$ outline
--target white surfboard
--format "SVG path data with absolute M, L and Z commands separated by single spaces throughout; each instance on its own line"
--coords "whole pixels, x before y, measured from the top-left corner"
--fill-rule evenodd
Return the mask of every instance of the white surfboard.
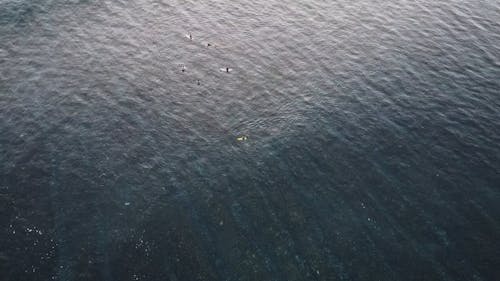
M 226 68 L 225 68 L 220 68 L 220 71 L 224 72 L 231 72 L 234 70 L 231 68 L 230 67 L 228 71 L 227 70 Z

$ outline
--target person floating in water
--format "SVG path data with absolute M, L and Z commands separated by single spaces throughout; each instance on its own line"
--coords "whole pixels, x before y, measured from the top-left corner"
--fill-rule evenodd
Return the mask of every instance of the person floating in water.
M 186 71 L 186 68 L 183 64 L 181 71 L 184 72 Z
M 190 32 L 189 35 L 190 40 L 192 40 L 192 34 Z
M 197 85 L 200 85 L 200 80 L 197 80 Z
M 212 45 L 209 43 L 207 43 L 207 47 L 210 47 Z

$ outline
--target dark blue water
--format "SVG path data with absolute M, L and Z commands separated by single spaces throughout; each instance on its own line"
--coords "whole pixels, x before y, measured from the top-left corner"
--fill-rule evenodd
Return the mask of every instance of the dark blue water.
M 500 2 L 490 0 L 356 1 L 286 0 L 226 1 L 158 0 L 120 1 L 0 0 L 0 280 L 353 280 L 500 280 Z

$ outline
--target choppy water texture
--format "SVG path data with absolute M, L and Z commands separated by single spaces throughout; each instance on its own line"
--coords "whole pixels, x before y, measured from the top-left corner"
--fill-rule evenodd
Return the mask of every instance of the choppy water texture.
M 152 0 L 124 1 L 0 0 L 0 275 L 2 280 L 331 280 L 500 280 L 500 2 L 493 0 L 337 0 L 256 0 L 252 1 Z

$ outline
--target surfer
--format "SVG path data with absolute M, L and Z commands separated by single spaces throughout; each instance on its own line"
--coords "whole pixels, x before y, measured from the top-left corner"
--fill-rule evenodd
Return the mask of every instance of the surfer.
M 192 34 L 190 32 L 189 35 L 190 40 L 192 40 Z
M 186 71 L 186 68 L 183 64 L 181 71 L 184 72 Z
M 197 80 L 197 85 L 200 85 L 200 80 Z
M 230 68 L 226 67 L 226 72 L 229 73 L 229 69 Z

